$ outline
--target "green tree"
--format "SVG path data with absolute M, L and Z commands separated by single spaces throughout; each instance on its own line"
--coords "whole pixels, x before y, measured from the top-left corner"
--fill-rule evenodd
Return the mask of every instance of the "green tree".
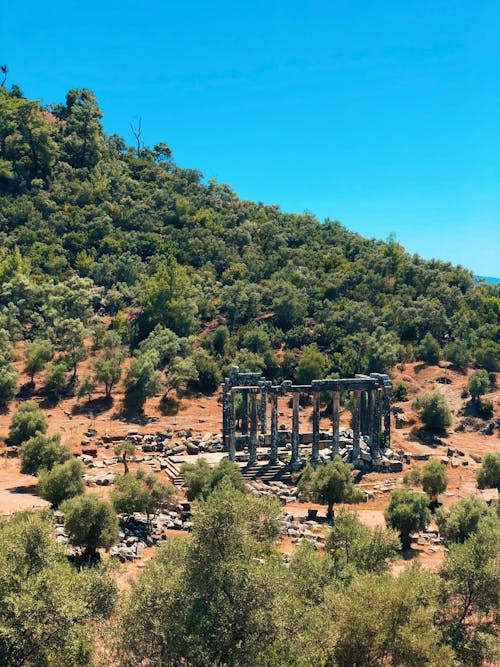
M 408 396 L 408 389 L 407 385 L 403 382 L 398 382 L 394 387 L 392 394 L 392 398 L 393 402 L 406 401 Z
M 445 644 L 443 634 L 435 625 L 435 619 L 439 612 L 439 581 L 435 574 L 410 567 L 397 578 L 387 574 L 380 576 L 366 575 L 355 578 L 350 586 L 333 596 L 329 612 L 337 632 L 337 639 L 330 664 L 340 667 L 351 667 L 355 665 L 404 665 L 410 667 L 453 667 L 455 663 L 453 651 Z
M 198 377 L 195 383 L 198 388 L 204 393 L 211 394 L 215 392 L 219 387 L 222 380 L 222 375 L 216 361 L 203 350 L 198 350 L 194 356 L 195 369 Z
M 385 512 L 385 520 L 388 525 L 399 532 L 402 545 L 404 549 L 410 548 L 411 542 L 410 533 L 424 529 L 430 521 L 431 517 L 427 504 L 426 498 L 423 494 L 413 491 L 405 489 L 397 489 L 392 492 L 389 504 Z
M 12 362 L 0 358 L 0 406 L 5 406 L 7 403 L 15 398 L 17 392 L 18 382 L 18 373 L 16 367 Z
M 37 340 L 27 348 L 25 353 L 26 359 L 26 364 L 25 368 L 26 372 L 31 378 L 31 383 L 34 384 L 35 375 L 44 370 L 46 363 L 53 358 L 54 350 L 51 342 L 47 340 Z
M 488 373 L 486 370 L 482 369 L 481 370 L 477 370 L 472 373 L 468 380 L 467 388 L 471 396 L 474 401 L 478 401 L 482 395 L 484 395 L 488 390 L 490 383 Z
M 95 662 L 96 625 L 101 624 L 113 612 L 117 596 L 116 584 L 106 573 L 105 569 L 99 568 L 79 572 L 69 564 L 65 548 L 52 538 L 53 520 L 49 512 L 18 512 L 10 519 L 0 521 L 0 579 L 1 583 L 0 602 L 0 663 L 6 667 L 54 667 L 59 664 L 68 667 L 91 667 Z
M 140 467 L 135 474 L 125 475 L 118 480 L 116 486 L 111 495 L 111 499 L 116 511 L 129 516 L 136 512 L 145 513 L 149 525 L 150 519 L 162 510 L 172 508 L 176 500 L 176 490 L 173 484 L 161 481 L 154 473 L 146 471 Z
M 445 347 L 445 356 L 446 360 L 451 362 L 455 367 L 462 371 L 466 369 L 470 363 L 471 359 L 471 354 L 467 345 L 462 341 L 456 340 L 458 341 L 452 341 Z
M 436 513 L 436 521 L 438 525 L 441 537 L 447 544 L 456 542 L 462 543 L 478 530 L 479 523 L 485 517 L 492 513 L 486 502 L 477 496 L 473 495 L 462 499 L 452 505 L 449 510 L 440 507 Z
M 98 548 L 108 549 L 118 541 L 118 521 L 117 516 L 110 502 L 100 500 L 97 494 L 88 494 L 65 501 L 61 507 L 64 514 L 64 522 L 70 543 L 76 546 L 84 546 L 89 559 L 94 556 Z
M 128 459 L 135 456 L 135 444 L 130 440 L 126 440 L 119 443 L 115 446 L 114 453 L 121 458 L 124 466 L 124 473 L 126 476 L 129 472 Z
M 477 472 L 477 483 L 479 489 L 490 488 L 497 488 L 500 492 L 500 451 L 495 452 L 489 452 L 484 457 L 480 468 Z
M 155 361 L 151 355 L 142 355 L 132 359 L 130 365 L 125 381 L 125 404 L 128 409 L 142 410 L 144 404 L 148 398 L 153 396 L 159 392 L 162 386 L 162 379 L 161 372 L 155 369 Z
M 105 388 L 105 394 L 106 398 L 110 398 L 114 386 L 120 381 L 122 372 L 121 369 L 121 358 L 116 356 L 108 357 L 106 355 L 102 355 L 94 361 L 95 382 L 104 384 Z
M 174 358 L 179 355 L 183 347 L 183 343 L 190 339 L 185 339 L 181 338 L 170 329 L 166 328 L 161 325 L 157 325 L 151 333 L 139 344 L 139 348 L 142 354 L 152 353 L 158 356 L 158 368 L 162 369 L 166 366 L 171 363 Z
M 21 472 L 25 474 L 36 475 L 40 469 L 51 470 L 57 464 L 63 463 L 71 458 L 71 450 L 66 446 L 61 444 L 60 434 L 58 433 L 52 436 L 48 436 L 38 431 L 34 436 L 23 442 L 19 450 L 19 454 L 21 461 Z
M 93 379 L 88 375 L 86 375 L 81 382 L 77 394 L 80 399 L 86 396 L 89 402 L 92 397 L 92 395 L 95 391 L 96 385 Z
M 476 350 L 476 358 L 477 364 L 488 372 L 498 372 L 500 369 L 500 345 L 494 341 L 488 341 Z
M 438 343 L 431 333 L 427 332 L 417 349 L 416 354 L 418 359 L 420 359 L 425 362 L 432 365 L 437 365 L 441 357 L 441 349 Z
M 47 418 L 43 412 L 34 401 L 28 401 L 21 404 L 13 415 L 11 421 L 9 429 L 9 442 L 13 445 L 19 445 L 33 437 L 38 433 L 44 434 L 47 430 Z
M 417 411 L 422 421 L 427 428 L 434 431 L 443 431 L 452 424 L 452 417 L 446 399 L 443 394 L 438 391 L 426 392 L 416 397 L 413 406 Z
M 85 493 L 85 483 L 83 479 L 84 468 L 82 462 L 77 459 L 73 458 L 63 463 L 57 464 L 50 470 L 40 470 L 37 489 L 40 496 L 51 503 L 54 508 L 58 506 L 65 500 Z
M 48 365 L 45 377 L 45 391 L 52 393 L 58 398 L 59 398 L 60 393 L 65 386 L 67 381 L 67 366 L 63 359 L 59 358 Z
M 121 665 L 137 665 L 146 654 L 152 667 L 170 664 L 195 664 L 199 667 L 216 665 L 288 664 L 282 658 L 281 652 L 288 649 L 278 640 L 280 627 L 276 604 L 282 566 L 273 558 L 266 557 L 266 552 L 279 532 L 262 530 L 263 526 L 276 525 L 280 506 L 265 499 L 250 498 L 223 484 L 198 508 L 191 537 L 183 540 L 169 540 L 132 589 L 119 622 L 117 646 Z M 127 631 L 134 617 L 134 634 Z M 155 609 L 154 614 L 145 614 L 143 609 Z
M 63 352 L 68 362 L 68 366 L 73 372 L 73 380 L 77 379 L 77 372 L 78 364 L 87 357 L 88 351 L 85 345 L 85 338 L 88 333 L 82 321 L 74 318 L 67 318 L 57 322 L 56 329 L 59 350 Z
M 321 379 L 324 377 L 325 367 L 325 359 L 323 355 L 319 350 L 316 344 L 312 344 L 304 347 L 296 371 L 296 382 L 299 384 L 310 384 L 313 379 Z
M 325 543 L 325 548 L 334 560 L 336 571 L 340 572 L 350 566 L 355 571 L 380 573 L 387 571 L 389 562 L 395 558 L 401 544 L 396 534 L 391 530 L 385 530 L 377 527 L 372 531 L 360 521 L 357 513 L 343 508 L 339 513 Z
M 500 644 L 497 633 L 496 618 L 500 601 L 500 565 L 498 558 L 500 547 L 500 532 L 498 528 L 498 521 L 495 517 L 490 520 L 484 519 L 480 522 L 478 530 L 474 532 L 462 543 L 451 543 L 440 573 L 443 583 L 441 611 L 442 617 L 441 622 L 446 637 L 456 653 L 460 664 L 469 665 L 479 665 L 490 664 L 500 658 Z
M 437 496 L 441 493 L 446 490 L 448 483 L 448 476 L 446 470 L 446 466 L 436 459 L 430 459 L 423 467 L 421 473 L 421 482 L 424 492 L 428 494 L 431 500 L 437 500 Z
M 317 502 L 327 504 L 327 518 L 330 522 L 334 520 L 334 503 L 353 503 L 361 501 L 361 494 L 355 487 L 352 475 L 352 465 L 343 462 L 341 458 L 337 456 L 333 461 L 329 461 L 323 466 L 318 467 L 314 474 L 312 482 L 312 491 L 313 497 Z
M 227 458 L 221 460 L 217 466 L 211 467 L 205 459 L 200 458 L 193 464 L 187 463 L 183 464 L 181 470 L 184 477 L 184 482 L 187 489 L 186 495 L 188 500 L 201 499 L 207 499 L 212 492 L 222 483 L 228 484 L 233 488 L 243 493 L 247 491 L 243 477 L 238 466 Z
M 165 392 L 163 398 L 166 399 L 169 393 L 174 389 L 176 390 L 177 394 L 187 387 L 188 383 L 198 380 L 198 373 L 194 362 L 192 358 L 188 358 L 184 359 L 180 357 L 175 357 L 168 369 L 166 375 L 166 381 L 164 386 Z

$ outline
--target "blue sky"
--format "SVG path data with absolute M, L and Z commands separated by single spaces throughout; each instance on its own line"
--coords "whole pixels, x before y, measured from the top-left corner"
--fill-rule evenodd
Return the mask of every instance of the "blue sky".
M 462 264 L 479 274 L 500 276 L 500 3 L 496 0 L 403 2 L 399 0 L 239 2 L 103 1 L 42 3 L 28 0 L 4 3 L 0 19 L 0 61 L 10 67 L 9 81 L 18 83 L 27 96 L 47 102 L 61 101 L 70 87 L 93 88 L 104 112 L 105 130 L 121 134 L 132 144 L 129 124 L 141 117 L 145 143 L 168 142 L 179 165 L 201 169 L 205 176 L 229 183 L 243 198 L 280 204 L 284 211 L 310 211 L 322 218 L 329 217 L 368 237 L 387 238 L 391 231 L 409 251 Z

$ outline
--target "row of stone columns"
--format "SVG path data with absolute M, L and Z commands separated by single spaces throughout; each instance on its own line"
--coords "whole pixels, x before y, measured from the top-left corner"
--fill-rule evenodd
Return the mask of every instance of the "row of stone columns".
M 271 434 L 270 463 L 278 462 L 278 397 L 292 394 L 291 465 L 299 463 L 300 428 L 299 423 L 300 395 L 304 394 L 312 396 L 312 447 L 311 462 L 315 465 L 319 460 L 320 434 L 320 390 L 332 393 L 332 456 L 339 453 L 340 409 L 340 387 L 353 392 L 352 418 L 353 442 L 353 460 L 358 459 L 361 453 L 360 442 L 362 433 L 369 435 L 371 455 L 375 460 L 380 454 L 382 419 L 384 427 L 385 446 L 390 444 L 390 394 L 391 386 L 389 378 L 383 375 L 361 376 L 353 380 L 332 380 L 318 381 L 306 386 L 293 385 L 289 381 L 275 387 L 255 374 L 245 374 L 233 373 L 233 378 L 248 380 L 244 386 L 234 386 L 234 380 L 227 379 L 223 386 L 223 428 L 224 442 L 228 450 L 230 459 L 234 460 L 236 453 L 236 437 L 234 399 L 237 394 L 242 394 L 242 404 L 241 433 L 248 436 L 249 463 L 256 463 L 258 442 L 267 432 L 267 404 L 269 399 L 271 407 Z

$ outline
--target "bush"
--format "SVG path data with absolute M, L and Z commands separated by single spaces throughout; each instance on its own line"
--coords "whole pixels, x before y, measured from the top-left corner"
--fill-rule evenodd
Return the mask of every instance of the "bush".
M 0 405 L 4 406 L 16 396 L 18 383 L 18 374 L 15 365 L 10 361 L 2 360 L 0 363 Z
M 479 416 L 484 419 L 488 419 L 492 418 L 493 414 L 493 404 L 491 400 L 487 399 L 488 400 L 480 401 L 477 405 L 477 411 Z
M 410 537 L 410 533 L 424 529 L 431 520 L 431 516 L 427 504 L 427 498 L 421 493 L 404 489 L 397 489 L 392 492 L 389 505 L 385 512 L 385 519 L 387 524 L 399 532 L 403 548 L 409 548 L 411 543 Z
M 417 348 L 416 353 L 417 358 L 431 365 L 437 365 L 441 357 L 441 349 L 438 343 L 431 333 L 428 331 Z
M 118 518 L 110 502 L 100 500 L 96 494 L 90 494 L 66 501 L 61 508 L 65 517 L 65 527 L 71 544 L 75 546 L 84 546 L 89 557 L 93 556 L 99 546 L 108 549 L 118 541 Z
M 47 420 L 45 415 L 34 401 L 28 401 L 21 404 L 15 413 L 13 414 L 9 430 L 9 442 L 13 445 L 19 445 L 39 433 L 45 434 L 47 427 Z
M 422 421 L 427 428 L 434 431 L 443 431 L 452 424 L 452 417 L 445 397 L 438 391 L 426 392 L 415 399 L 413 406 L 417 411 Z
M 186 495 L 188 500 L 201 499 L 207 499 L 210 494 L 223 482 L 227 483 L 235 489 L 244 493 L 248 490 L 238 466 L 226 458 L 221 460 L 217 466 L 211 468 L 207 462 L 203 459 L 198 459 L 195 464 L 184 463 L 181 469 L 187 489 Z
M 481 396 L 487 392 L 490 384 L 489 380 L 489 376 L 487 371 L 483 369 L 477 370 L 472 373 L 468 380 L 467 387 L 472 399 L 477 402 Z
M 392 398 L 393 402 L 397 402 L 406 401 L 408 396 L 408 388 L 406 384 L 400 381 L 394 387 L 392 394 Z
M 149 517 L 154 515 L 159 511 L 172 505 L 176 496 L 175 487 L 170 483 L 162 482 L 154 473 L 146 471 L 140 468 L 135 474 L 127 474 L 118 479 L 116 486 L 111 495 L 111 500 L 116 511 L 129 516 L 135 512 L 145 513 L 149 524 Z
M 83 479 L 84 470 L 83 463 L 79 460 L 74 458 L 64 463 L 55 465 L 50 471 L 44 470 L 40 471 L 38 486 L 38 492 L 41 497 L 50 502 L 55 507 L 65 500 L 84 493 L 85 489 L 85 483 Z
M 208 355 L 199 350 L 194 359 L 195 361 L 195 366 L 198 377 L 198 379 L 194 382 L 201 392 L 208 394 L 212 394 L 218 389 L 222 379 L 222 375 L 216 361 Z
M 69 448 L 61 444 L 60 439 L 60 434 L 49 436 L 39 432 L 21 445 L 19 453 L 21 460 L 21 472 L 24 474 L 36 475 L 40 469 L 51 470 L 56 464 L 63 463 L 71 458 L 72 454 Z
M 489 372 L 498 372 L 500 369 L 500 345 L 493 341 L 488 341 L 476 351 L 476 361 L 479 366 Z
M 424 492 L 428 494 L 432 500 L 434 499 L 447 488 L 448 478 L 446 468 L 442 463 L 435 459 L 432 459 L 425 464 L 421 473 L 421 481 Z
M 477 478 L 478 488 L 482 489 L 487 488 L 497 488 L 500 492 L 500 451 L 492 453 L 487 453 L 483 459 L 481 467 L 477 473 Z
M 442 539 L 447 543 L 454 542 L 463 543 L 471 535 L 477 531 L 480 520 L 492 512 L 485 501 L 476 496 L 472 495 L 467 498 L 465 498 L 452 505 L 450 509 L 439 508 L 436 514 L 436 521 L 438 525 Z
M 465 370 L 471 362 L 471 354 L 466 344 L 461 341 L 452 341 L 445 347 L 445 356 L 446 360 L 451 362 L 455 367 L 461 370 Z

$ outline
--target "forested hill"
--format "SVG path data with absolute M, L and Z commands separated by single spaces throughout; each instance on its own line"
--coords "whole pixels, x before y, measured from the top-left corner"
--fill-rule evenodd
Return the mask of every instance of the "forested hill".
M 106 135 L 101 124 L 102 113 L 91 90 L 69 90 L 64 103 L 42 107 L 39 102 L 24 98 L 17 85 L 11 89 L 0 88 L 0 326 L 5 342 L 46 340 L 65 357 L 68 371 L 76 375 L 79 357 L 68 340 L 68 328 L 87 341 L 91 333 L 94 354 L 102 347 L 103 330 L 109 326 L 119 334 L 121 343 L 138 358 L 154 352 L 154 367 L 161 371 L 183 358 L 193 381 L 213 386 L 234 359 L 246 370 L 261 368 L 269 377 L 295 376 L 299 351 L 308 345 L 306 358 L 325 374 L 388 370 L 395 362 L 413 359 L 419 350 L 448 342 L 450 357 L 498 361 L 500 286 L 476 284 L 470 271 L 438 260 L 427 261 L 409 254 L 392 238 L 386 242 L 363 238 L 331 220 L 321 222 L 311 215 L 286 214 L 276 207 L 239 199 L 228 185 L 205 179 L 199 171 L 176 166 L 168 145 L 129 147 L 118 135 Z

